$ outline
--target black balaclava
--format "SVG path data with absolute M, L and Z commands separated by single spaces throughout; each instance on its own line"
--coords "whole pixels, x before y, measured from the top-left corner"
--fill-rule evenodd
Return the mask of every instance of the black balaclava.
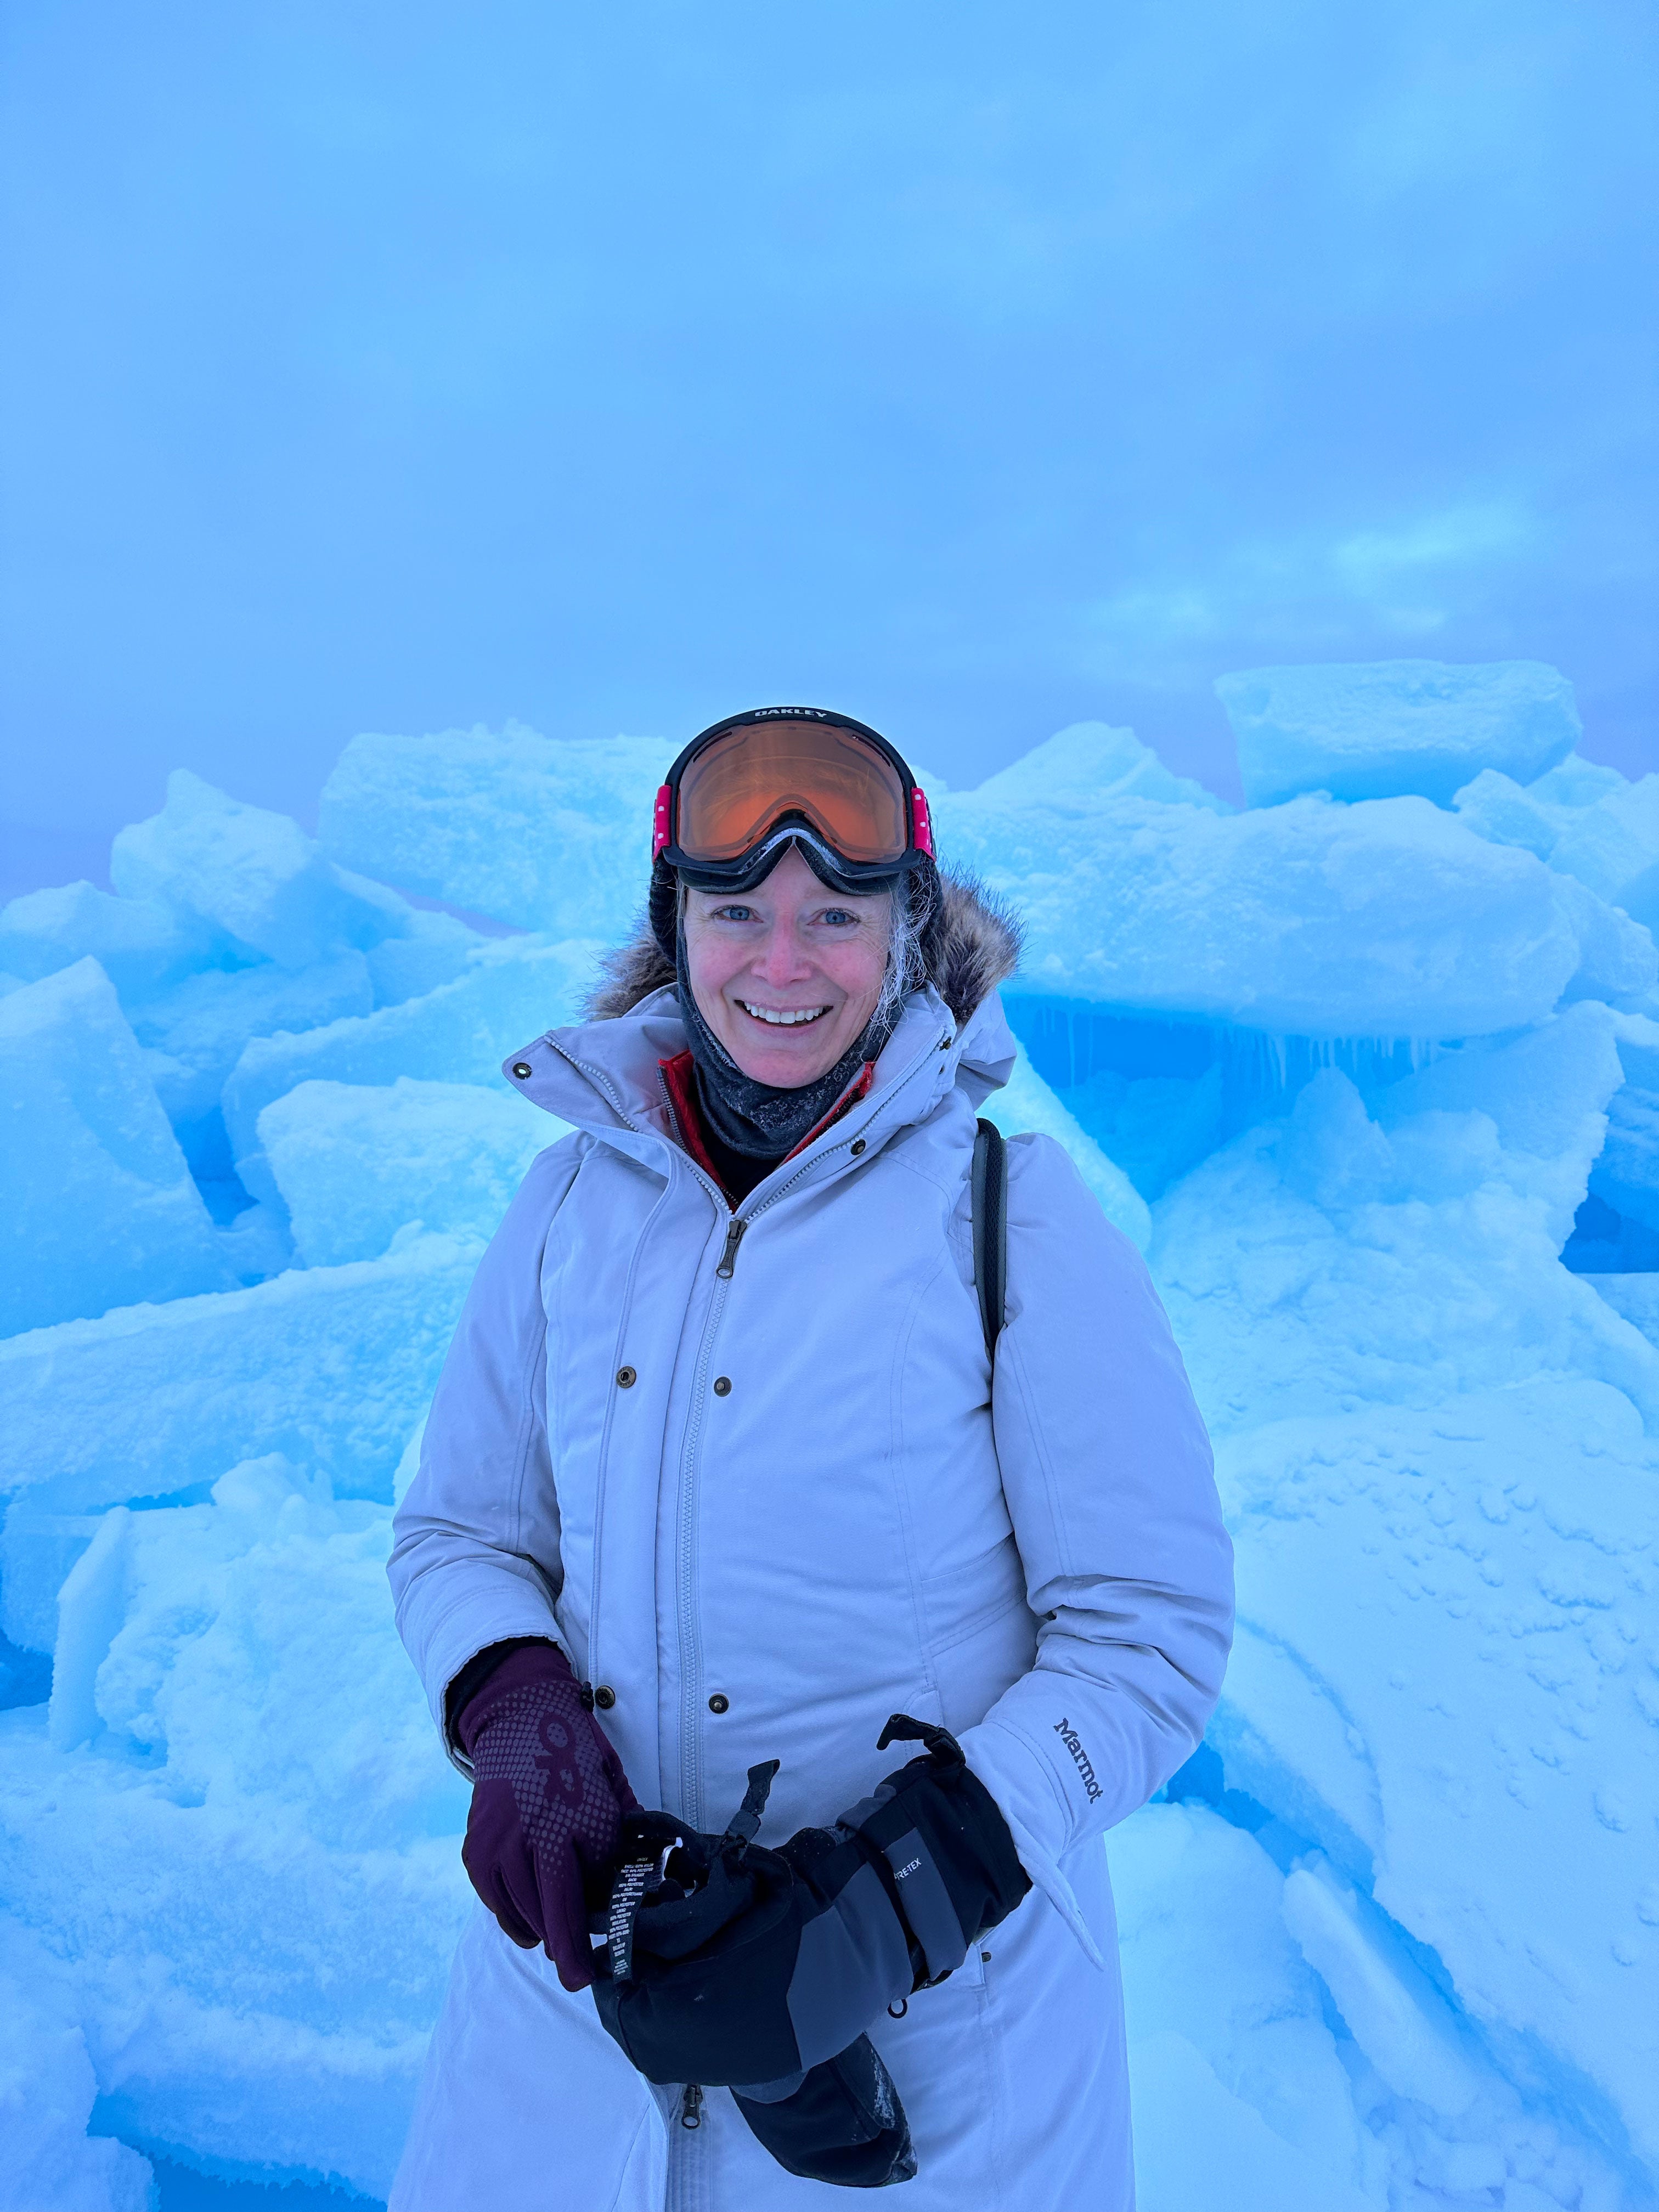
M 769 1085 L 743 1073 L 704 1021 L 690 984 L 684 928 L 678 915 L 678 884 L 671 908 L 653 886 L 652 921 L 659 942 L 666 933 L 661 926 L 672 911 L 678 995 L 696 1073 L 698 1102 L 710 1132 L 724 1149 L 745 1159 L 775 1164 L 787 1157 L 832 1109 L 863 1064 L 878 1057 L 896 1026 L 904 994 L 901 994 L 885 1013 L 880 1004 L 866 1030 L 836 1063 L 815 1082 L 797 1088 Z M 910 896 L 912 915 L 923 927 L 937 904 L 937 875 L 929 862 L 891 886 L 895 896 Z M 922 979 L 915 975 L 904 979 L 907 991 Z

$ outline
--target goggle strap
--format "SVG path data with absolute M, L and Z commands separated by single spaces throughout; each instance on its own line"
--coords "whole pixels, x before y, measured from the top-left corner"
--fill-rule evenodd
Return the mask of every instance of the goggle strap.
M 936 860 L 928 804 L 924 793 L 919 787 L 913 787 L 910 793 L 913 823 L 913 840 L 915 848 L 931 860 Z
M 671 784 L 664 783 L 659 789 L 655 800 L 652 855 L 653 863 L 671 841 L 674 793 Z

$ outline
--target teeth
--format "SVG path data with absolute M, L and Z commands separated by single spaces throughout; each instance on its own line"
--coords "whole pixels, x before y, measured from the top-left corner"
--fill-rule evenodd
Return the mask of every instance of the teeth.
M 781 1010 L 766 1008 L 746 1002 L 741 1002 L 749 1015 L 773 1025 L 799 1025 L 816 1020 L 829 1011 L 826 1006 L 796 1010 Z

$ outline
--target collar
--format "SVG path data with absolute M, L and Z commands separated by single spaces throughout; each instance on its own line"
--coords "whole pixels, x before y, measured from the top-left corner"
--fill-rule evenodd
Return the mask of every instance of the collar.
M 726 1187 L 707 1144 L 703 1119 L 696 1097 L 694 1054 L 689 1048 L 678 1054 L 659 1060 L 658 1064 L 670 1099 L 682 1146 L 721 1189 Z M 866 1061 L 826 1114 L 789 1152 L 773 1163 L 774 1168 L 798 1157 L 866 1094 L 874 1079 L 876 1062 Z
M 690 1049 L 675 991 L 672 984 L 647 995 L 624 1015 L 546 1032 L 501 1065 L 511 1086 L 556 1118 L 625 1154 L 659 1176 L 672 1171 L 671 1161 L 695 1158 L 684 1140 L 661 1063 Z M 870 1155 L 904 1127 L 923 1120 L 952 1086 L 962 1089 L 975 1110 L 1012 1073 L 1017 1049 L 994 991 L 960 1027 L 931 985 L 913 993 L 890 1040 L 874 1063 L 867 1087 L 836 1103 L 833 1133 L 821 1126 L 797 1147 L 797 1155 L 830 1144 L 832 1160 L 845 1167 L 847 1142 L 863 1136 Z

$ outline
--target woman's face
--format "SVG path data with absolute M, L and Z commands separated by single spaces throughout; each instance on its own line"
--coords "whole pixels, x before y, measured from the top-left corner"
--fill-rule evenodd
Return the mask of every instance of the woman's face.
M 793 847 L 756 888 L 735 896 L 690 890 L 684 919 L 690 986 L 705 1022 L 743 1073 L 772 1086 L 791 1088 L 809 1085 L 836 1065 L 866 1028 L 880 996 L 889 948 L 890 894 L 850 896 L 828 890 Z

